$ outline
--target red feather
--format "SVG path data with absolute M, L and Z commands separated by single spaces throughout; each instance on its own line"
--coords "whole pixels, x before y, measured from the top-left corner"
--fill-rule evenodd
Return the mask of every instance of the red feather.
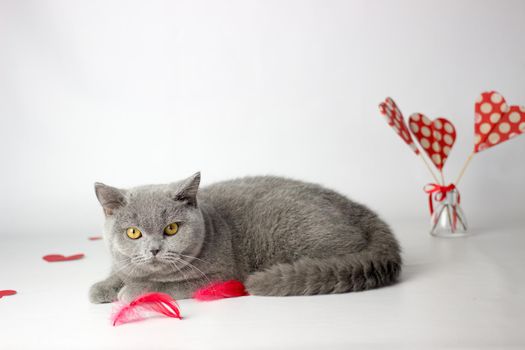
M 128 304 L 120 306 L 113 314 L 112 319 L 113 326 L 120 324 L 131 322 L 143 319 L 146 313 L 159 313 L 169 317 L 182 319 L 179 311 L 177 302 L 169 295 L 162 293 L 149 293 L 140 296 Z
M 234 280 L 230 280 L 223 282 L 215 282 L 208 285 L 198 290 L 194 293 L 193 298 L 194 298 L 200 301 L 209 301 L 221 299 L 226 298 L 236 297 L 249 295 L 246 290 L 244 285 L 240 281 Z

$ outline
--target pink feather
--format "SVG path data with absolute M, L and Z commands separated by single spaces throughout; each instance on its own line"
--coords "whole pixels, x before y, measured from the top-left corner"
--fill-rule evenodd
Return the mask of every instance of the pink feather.
M 223 282 L 215 282 L 208 285 L 198 290 L 194 293 L 193 298 L 194 298 L 200 301 L 209 301 L 221 299 L 226 298 L 236 297 L 249 295 L 246 290 L 244 285 L 240 281 L 234 280 L 230 280 Z
M 169 317 L 182 319 L 179 311 L 177 302 L 169 295 L 162 293 L 149 293 L 140 296 L 128 304 L 126 304 L 119 306 L 112 316 L 112 322 L 114 326 L 143 319 L 145 314 L 154 313 L 159 313 Z

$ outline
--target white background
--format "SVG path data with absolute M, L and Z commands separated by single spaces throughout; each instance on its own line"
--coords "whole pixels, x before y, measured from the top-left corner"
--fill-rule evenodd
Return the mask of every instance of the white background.
M 86 1 L 1 1 L 0 6 L 0 235 L 58 233 L 81 235 L 98 233 L 103 219 L 92 189 L 95 180 L 122 187 L 175 181 L 201 169 L 204 183 L 246 175 L 276 174 L 322 183 L 372 207 L 390 221 L 405 218 L 427 219 L 427 201 L 421 187 L 431 180 L 422 163 L 380 117 L 376 105 L 389 95 L 397 101 L 406 116 L 419 110 L 431 118 L 445 116 L 455 123 L 459 136 L 445 170 L 447 179 L 454 178 L 471 150 L 473 139 L 473 104 L 479 92 L 498 89 L 510 104 L 525 104 L 525 1 Z M 499 220 L 524 220 L 525 136 L 476 155 L 461 185 L 464 208 L 473 225 L 492 225 Z
M 421 187 L 432 180 L 423 164 L 383 120 L 376 106 L 387 96 L 393 96 L 406 116 L 421 111 L 431 118 L 448 117 L 456 126 L 459 136 L 445 170 L 447 179 L 454 179 L 473 147 L 474 100 L 484 90 L 499 90 L 510 104 L 525 104 L 525 1 L 247 1 L 92 1 L 0 0 L 0 289 L 16 289 L 18 294 L 0 299 L 0 349 L 247 349 L 265 348 L 280 349 L 357 349 L 523 348 L 525 316 L 525 258 L 525 185 L 525 135 L 476 155 L 461 184 L 462 202 L 474 234 L 465 239 L 437 239 L 429 236 L 427 198 Z M 87 288 L 108 273 L 109 257 L 102 241 L 88 241 L 86 236 L 99 235 L 103 218 L 92 187 L 96 180 L 120 187 L 176 181 L 201 169 L 204 184 L 245 175 L 276 174 L 322 183 L 374 208 L 390 222 L 403 247 L 404 268 L 399 284 L 366 292 L 310 297 L 273 298 L 252 296 L 209 303 L 181 300 L 182 321 L 160 318 L 113 328 L 108 321 L 112 306 L 88 304 Z M 40 258 L 49 253 L 73 254 L 81 252 L 86 254 L 83 260 L 48 264 Z

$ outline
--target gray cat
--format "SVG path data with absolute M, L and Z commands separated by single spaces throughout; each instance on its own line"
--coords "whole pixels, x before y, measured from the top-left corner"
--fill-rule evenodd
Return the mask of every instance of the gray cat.
M 123 190 L 97 183 L 94 189 L 106 215 L 104 235 L 112 256 L 112 271 L 109 277 L 91 287 L 90 300 L 95 303 L 104 303 L 119 300 L 128 301 L 146 292 L 155 291 L 167 293 L 177 299 L 190 298 L 195 290 L 213 281 L 236 279 L 244 282 L 249 293 L 255 295 L 279 296 L 323 294 L 365 290 L 393 284 L 400 274 L 401 266 L 400 248 L 389 227 L 367 208 L 321 186 L 277 177 L 250 177 L 217 183 L 198 190 L 201 175 L 197 173 L 185 180 L 167 185 L 152 185 Z

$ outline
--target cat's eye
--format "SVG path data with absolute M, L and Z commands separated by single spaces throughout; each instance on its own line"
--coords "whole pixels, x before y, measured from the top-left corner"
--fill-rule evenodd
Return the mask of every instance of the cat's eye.
M 179 226 L 177 223 L 172 223 L 167 226 L 166 226 L 164 230 L 164 234 L 168 235 L 169 236 L 175 235 L 177 233 Z
M 138 229 L 134 227 L 131 227 L 126 230 L 126 232 L 127 236 L 131 239 L 135 239 L 133 240 L 140 238 L 142 235 L 141 231 Z

